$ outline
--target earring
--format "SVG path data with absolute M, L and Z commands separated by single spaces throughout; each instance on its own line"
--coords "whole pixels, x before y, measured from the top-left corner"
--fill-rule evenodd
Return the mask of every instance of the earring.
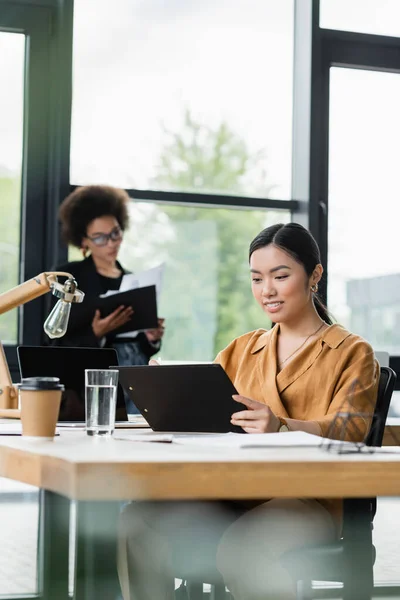
M 311 286 L 311 290 L 313 293 L 317 293 L 318 291 L 318 284 L 316 284 L 318 283 L 314 284 Z

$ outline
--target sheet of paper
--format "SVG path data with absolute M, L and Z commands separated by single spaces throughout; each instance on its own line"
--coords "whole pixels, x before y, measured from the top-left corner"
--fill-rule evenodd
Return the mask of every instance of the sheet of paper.
M 215 446 L 234 448 L 280 447 L 319 447 L 323 441 L 322 437 L 299 431 L 293 432 L 274 433 L 260 434 L 237 434 L 233 433 L 219 434 L 210 434 L 174 435 L 173 443 L 188 445 Z
M 17 420 L 19 421 L 13 421 L 9 423 L 1 423 L 0 426 L 0 436 L 5 436 L 10 435 L 15 436 L 21 436 L 22 434 L 22 426 L 21 421 Z M 56 436 L 60 435 L 57 427 L 55 434 Z
M 118 433 L 114 433 L 114 439 L 119 440 L 137 442 L 156 442 L 171 443 L 173 440 L 173 434 L 156 433 L 152 431 L 142 431 L 139 433 L 132 433 L 128 431 L 120 430 L 119 429 Z
M 142 287 L 146 287 L 151 285 L 155 285 L 156 291 L 157 302 L 159 302 L 161 291 L 163 278 L 165 267 L 165 263 L 162 263 L 156 267 L 140 273 L 128 274 L 124 275 L 122 279 L 120 288 L 117 292 L 121 292 Z M 138 331 L 123 333 L 116 336 L 118 338 L 132 338 L 137 337 Z
M 106 297 L 126 291 L 133 289 L 155 285 L 156 289 L 157 301 L 161 293 L 163 278 L 165 267 L 165 263 L 161 263 L 160 265 L 145 271 L 138 273 L 131 273 L 123 275 L 120 287 L 118 290 L 109 290 L 104 294 L 99 297 Z
M 22 435 L 22 428 L 21 421 L 12 421 L 9 423 L 1 423 L 0 428 L 0 435 Z
M 386 446 L 382 447 L 373 447 L 371 448 L 367 447 L 363 447 L 362 451 L 364 455 L 365 454 L 373 453 L 390 454 L 400 454 L 400 446 Z
M 131 424 L 139 427 L 150 428 L 150 426 L 144 417 L 140 414 L 128 414 L 128 422 Z
M 156 289 L 157 301 L 161 293 L 163 278 L 165 267 L 165 263 L 161 263 L 160 265 L 145 271 L 139 273 L 127 274 L 123 276 L 120 287 L 119 292 L 121 292 L 140 287 L 146 287 L 151 285 L 155 285 Z
M 158 433 L 151 431 L 142 431 L 139 433 L 132 433 L 119 431 L 113 438 L 139 442 L 171 442 L 175 444 L 197 446 L 212 448 L 215 447 L 238 448 L 265 448 L 288 447 L 320 447 L 323 442 L 332 442 L 333 445 L 344 444 L 344 446 L 354 447 L 354 445 L 349 443 L 325 439 L 318 436 L 303 432 L 290 432 L 266 434 L 243 434 L 227 433 L 221 434 L 199 433 L 176 433 L 172 434 L 168 433 Z
M 146 420 L 140 415 L 137 419 L 126 421 L 115 421 L 115 429 L 149 429 L 150 427 Z M 86 426 L 84 422 L 59 422 L 57 425 L 58 428 L 63 429 L 86 430 Z

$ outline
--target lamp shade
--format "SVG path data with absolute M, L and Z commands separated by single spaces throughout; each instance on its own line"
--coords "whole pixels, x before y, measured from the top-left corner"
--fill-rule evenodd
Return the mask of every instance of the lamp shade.
M 44 324 L 44 330 L 48 337 L 52 339 L 62 337 L 66 332 L 68 325 L 69 318 L 71 309 L 71 302 L 67 302 L 61 298 L 56 304 L 49 315 Z

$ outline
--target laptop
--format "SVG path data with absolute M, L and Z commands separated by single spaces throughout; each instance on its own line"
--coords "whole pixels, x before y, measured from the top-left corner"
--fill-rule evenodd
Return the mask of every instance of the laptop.
M 107 369 L 119 362 L 115 349 L 58 347 L 46 346 L 19 346 L 17 350 L 20 373 L 21 378 L 39 376 L 57 376 L 65 387 L 62 397 L 59 418 L 59 424 L 85 424 L 85 369 Z M 117 391 L 116 418 L 116 426 L 120 423 L 128 425 L 128 421 L 123 390 L 120 384 Z
M 232 399 L 232 394 L 238 393 L 225 371 L 219 364 L 182 364 L 178 365 L 142 366 L 117 366 L 119 373 L 119 380 L 126 392 L 154 431 L 185 432 L 238 432 L 243 433 L 243 429 L 232 425 L 230 421 L 232 413 L 248 409 Z

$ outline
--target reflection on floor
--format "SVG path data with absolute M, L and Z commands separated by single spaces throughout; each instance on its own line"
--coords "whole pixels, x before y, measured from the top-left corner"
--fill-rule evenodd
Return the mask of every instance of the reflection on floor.
M 35 488 L 8 480 L 0 478 L 1 541 L 0 546 L 0 595 L 5 595 L 35 593 L 37 586 L 37 567 L 38 511 L 38 498 Z M 377 552 L 377 557 L 374 570 L 376 584 L 400 585 L 400 498 L 383 498 L 378 500 L 378 508 L 374 523 L 373 537 Z

